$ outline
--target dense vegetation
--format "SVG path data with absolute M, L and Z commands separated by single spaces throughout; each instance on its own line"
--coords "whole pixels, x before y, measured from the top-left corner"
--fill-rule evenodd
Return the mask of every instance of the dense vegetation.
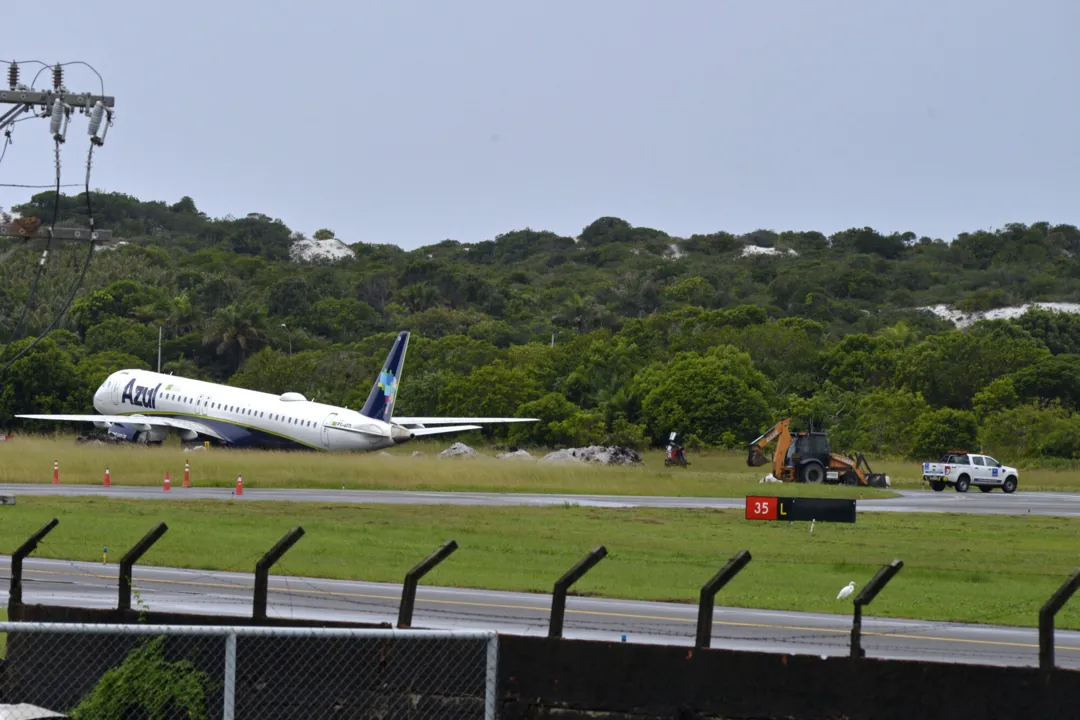
M 1080 300 L 1080 229 L 1043 223 L 961 234 L 951 242 L 861 228 L 833 234 L 761 231 L 738 237 L 723 232 L 680 238 L 605 216 L 587 226 L 578 239 L 525 229 L 472 245 L 449 240 L 411 251 L 388 245 L 354 243 L 355 259 L 293 263 L 289 250 L 299 234 L 263 214 L 211 220 L 188 197 L 173 205 L 116 194 L 94 194 L 95 220 L 128 244 L 96 252 L 83 288 L 60 326 L 0 378 L 0 425 L 40 429 L 11 418 L 15 412 L 92 412 L 91 393 L 108 373 L 123 367 L 156 367 L 158 328 L 163 328 L 163 371 L 277 393 L 294 389 L 322 402 L 360 406 L 397 330 L 413 330 L 397 412 L 404 414 L 530 414 L 544 419 L 535 425 L 492 430 L 515 442 L 560 445 L 605 442 L 645 445 L 676 429 L 694 444 L 740 447 L 787 413 L 829 429 L 835 445 L 880 454 L 933 456 L 947 446 L 983 447 L 1010 460 L 1043 456 L 1080 458 L 1080 317 L 1037 310 L 1013 321 L 984 321 L 962 332 L 918 307 L 941 303 L 970 311 L 1040 300 Z M 76 280 L 86 249 L 52 251 L 25 326 L 0 358 L 4 363 L 50 323 Z M 0 343 L 10 336 L 29 293 L 40 248 L 11 240 L 0 246 Z M 85 197 L 60 196 L 61 222 L 86 224 Z M 51 217 L 54 195 L 45 192 L 13 210 L 25 216 Z M 775 254 L 744 254 L 748 246 L 777 249 Z

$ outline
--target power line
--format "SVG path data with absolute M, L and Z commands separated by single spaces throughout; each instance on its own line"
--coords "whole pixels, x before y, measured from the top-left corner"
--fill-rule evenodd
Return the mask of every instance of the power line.
M 72 286 L 62 307 L 44 331 L 0 368 L 0 391 L 3 387 L 2 376 L 15 362 L 26 354 L 57 326 L 70 307 L 86 276 L 97 242 L 112 237 L 110 232 L 96 230 L 90 191 L 90 181 L 94 149 L 102 145 L 113 118 L 114 99 L 104 95 L 104 79 L 90 64 L 80 61 L 53 65 L 53 91 L 39 91 L 19 83 L 20 63 L 14 62 L 9 66 L 8 77 L 9 91 L 0 92 L 0 102 L 15 106 L 0 117 L 0 128 L 5 130 L 6 142 L 0 157 L 1 162 L 10 143 L 11 126 L 28 118 L 17 117 L 31 110 L 34 117 L 48 118 L 54 142 L 56 181 L 52 217 L 47 228 L 23 218 L 13 223 L 0 224 L 0 234 L 26 238 L 46 238 L 46 246 L 39 263 L 21 315 L 0 355 L 5 354 L 21 329 L 32 303 L 53 239 L 88 240 L 88 252 L 82 269 Z M 90 144 L 86 160 L 85 195 L 89 229 L 57 228 L 61 187 L 70 187 L 61 184 L 60 146 L 65 142 L 70 118 L 75 109 L 89 118 L 88 129 Z M 71 93 L 63 86 L 63 67 L 76 64 L 88 67 L 98 77 L 101 95 Z M 42 65 L 33 81 L 49 66 L 40 61 L 26 61 L 26 64 Z M 51 187 L 4 183 L 4 187 Z M 39 116 L 34 107 L 39 105 L 43 111 Z M 105 128 L 100 137 L 96 134 L 103 124 Z
M 56 187 L 52 184 L 28 184 L 6 183 L 0 183 L 0 187 L 31 189 L 46 189 Z M 60 186 L 64 188 L 71 187 L 80 187 L 80 183 L 67 183 Z M 2 159 L 2 155 L 0 155 L 0 159 Z

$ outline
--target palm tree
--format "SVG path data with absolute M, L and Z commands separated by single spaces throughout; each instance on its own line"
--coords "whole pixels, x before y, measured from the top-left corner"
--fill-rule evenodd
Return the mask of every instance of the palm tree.
M 197 317 L 197 313 L 188 295 L 184 293 L 173 299 L 172 311 L 169 318 L 169 322 L 172 326 L 177 335 L 181 335 L 190 330 L 194 325 Z
M 263 309 L 249 302 L 243 302 L 239 304 L 232 304 L 215 311 L 208 324 L 203 339 L 204 345 L 216 344 L 216 354 L 231 356 L 234 371 L 239 369 L 249 352 L 255 351 L 267 342 L 267 318 Z

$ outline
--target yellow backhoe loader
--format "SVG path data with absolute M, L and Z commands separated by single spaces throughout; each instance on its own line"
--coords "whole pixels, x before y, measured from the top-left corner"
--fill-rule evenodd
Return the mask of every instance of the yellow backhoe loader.
M 783 482 L 800 482 L 856 485 L 885 488 L 891 485 L 886 475 L 873 472 L 862 453 L 832 453 L 825 432 L 790 432 L 791 418 L 785 418 L 761 436 L 749 444 L 747 464 L 753 468 L 770 462 L 764 451 L 772 441 L 777 440 L 772 456 L 772 476 Z

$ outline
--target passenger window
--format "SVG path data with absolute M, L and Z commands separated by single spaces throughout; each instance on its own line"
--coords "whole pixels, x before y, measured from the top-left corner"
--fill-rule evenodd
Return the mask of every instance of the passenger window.
M 983 460 L 983 458 L 978 456 L 973 456 L 975 457 L 972 457 L 973 464 L 977 466 L 982 466 L 984 465 Z

